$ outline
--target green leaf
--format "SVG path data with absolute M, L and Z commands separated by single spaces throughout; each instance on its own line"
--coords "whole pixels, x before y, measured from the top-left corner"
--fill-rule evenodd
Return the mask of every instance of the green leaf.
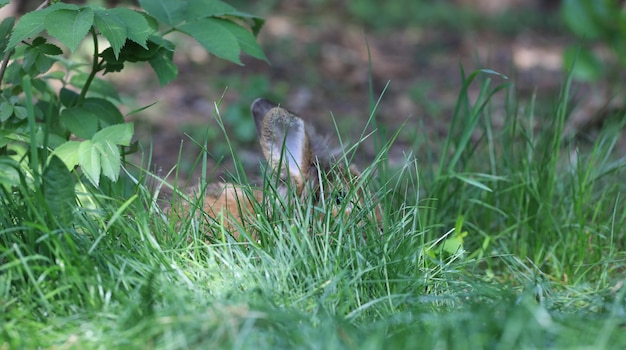
M 111 46 L 98 55 L 103 59 L 104 63 L 104 69 L 105 67 L 104 73 L 118 72 L 122 70 L 124 66 L 123 59 L 119 59 L 119 54 L 120 53 L 116 54 Z
M 28 113 L 26 108 L 22 106 L 14 106 L 14 113 L 17 118 L 21 120 L 23 120 L 27 118 Z
M 62 161 L 57 156 L 51 156 L 50 160 L 43 175 L 43 196 L 51 217 L 56 220 L 65 225 L 70 224 L 73 220 L 74 211 L 76 206 L 76 198 L 74 178 L 71 173 Z
M 13 48 L 22 41 L 41 33 L 44 29 L 44 21 L 46 16 L 50 11 L 52 6 L 41 10 L 30 12 L 22 16 L 15 27 L 11 36 L 6 50 L 9 50 Z
M 588 1 L 574 0 L 563 0 L 561 7 L 561 14 L 566 25 L 578 36 L 591 39 L 599 37 L 602 33 L 602 29 L 596 22 L 593 17 L 593 9 Z
M 66 88 L 61 88 L 59 95 L 60 100 L 63 106 L 68 107 L 70 107 L 74 105 L 77 101 L 79 97 L 79 94 L 74 91 L 71 90 Z
M 174 26 L 182 22 L 185 18 L 185 12 L 186 2 L 182 0 L 139 0 L 140 5 L 146 12 L 160 21 L 171 26 Z
M 80 143 L 78 154 L 78 162 L 83 172 L 87 177 L 89 181 L 97 187 L 99 185 L 99 181 L 101 172 L 100 153 L 97 148 L 89 139 Z
M 127 38 L 127 29 L 123 19 L 110 10 L 96 9 L 94 12 L 94 22 L 96 27 L 104 37 L 108 40 L 115 57 L 115 58 L 119 57 L 119 53 Z
M 239 41 L 235 35 L 222 24 L 224 20 L 213 18 L 204 18 L 193 22 L 185 24 L 177 28 L 181 31 L 191 36 L 196 40 L 209 52 L 219 57 L 241 65 L 239 57 L 240 51 Z
M 7 187 L 12 186 L 19 186 L 21 182 L 20 179 L 20 174 L 18 170 L 20 168 L 19 164 L 11 159 L 8 159 L 4 157 L 0 157 L 0 185 L 3 185 Z M 0 147 L 5 146 L 3 138 L 0 135 Z
M 134 123 L 126 123 L 124 124 L 120 124 L 114 125 L 104 128 L 96 133 L 91 140 L 95 143 L 102 143 L 109 142 L 118 145 L 129 146 L 134 132 Z
M 15 23 L 15 17 L 6 17 L 0 24 L 0 52 L 4 50 L 4 45 L 7 44 L 6 38 L 7 40 Z
M 106 141 L 96 143 L 94 142 L 95 147 L 97 148 L 100 153 L 100 164 L 103 175 L 107 177 L 113 181 L 117 181 L 121 165 L 120 152 L 118 146 L 108 140 L 104 140 Z
M 71 140 L 73 141 L 67 141 L 56 148 L 51 154 L 54 155 L 61 159 L 65 165 L 69 170 L 73 170 L 77 166 L 79 162 L 78 155 L 81 142 Z
M 56 133 L 52 133 L 57 130 L 52 130 L 46 133 L 43 128 L 37 128 L 34 139 L 37 147 L 44 147 L 44 142 L 47 142 L 45 146 L 46 148 L 55 149 L 66 142 L 67 142 L 67 137 L 63 137 Z
M 111 10 L 110 12 L 120 18 L 126 24 L 127 36 L 130 40 L 138 44 L 146 49 L 148 48 L 146 44 L 148 38 L 154 31 L 144 16 L 138 12 L 124 8 L 116 8 Z
M 84 39 L 94 22 L 94 14 L 92 9 L 88 7 L 84 7 L 77 11 L 73 10 L 61 9 L 48 13 L 45 19 L 44 25 L 48 33 L 70 48 L 71 52 L 74 52 L 79 44 Z
M 98 129 L 98 116 L 90 110 L 81 106 L 76 107 L 65 108 L 61 113 L 60 118 L 62 125 L 79 138 L 88 139 L 92 138 Z
M 23 69 L 27 72 L 32 76 L 35 76 L 45 72 L 50 69 L 54 62 L 55 61 L 45 55 L 39 50 L 39 46 L 30 46 L 25 48 L 24 52 Z
M 67 4 L 60 2 L 58 2 L 50 6 L 40 10 L 30 12 L 21 17 L 14 29 L 9 41 L 9 43 L 5 51 L 13 49 L 21 42 L 40 33 L 45 29 L 44 24 L 47 15 L 52 12 L 58 10 L 71 10 L 78 11 L 79 7 L 72 4 Z
M 151 66 L 157 75 L 161 86 L 163 86 L 174 80 L 177 76 L 178 72 L 178 69 L 173 60 L 173 51 L 162 47 L 157 51 L 157 54 L 149 60 Z
M 63 53 L 62 49 L 57 46 L 53 44 L 47 43 L 38 46 L 41 52 L 46 55 L 60 55 Z
M 121 124 L 124 123 L 124 118 L 122 114 L 116 106 L 108 100 L 100 98 L 86 98 L 81 106 L 82 107 L 89 110 L 96 115 L 100 122 L 100 127 L 107 127 L 111 125 Z
M 0 122 L 4 122 L 8 120 L 13 114 L 14 109 L 12 104 L 9 103 L 5 101 L 5 102 L 0 103 Z
M 11 1 L 9 0 L 0 0 L 0 8 L 4 7 L 6 5 Z
M 207 2 L 206 0 L 188 0 L 186 10 L 186 21 L 191 22 L 198 19 L 208 17 L 221 16 L 229 14 L 236 13 L 237 11 L 234 7 L 221 1 L 215 0 Z
M 269 62 L 267 58 L 262 50 L 259 46 L 257 42 L 255 37 L 247 30 L 243 27 L 231 21 L 225 20 L 221 20 L 223 26 L 227 29 L 237 38 L 239 45 L 244 52 L 249 55 L 256 58 L 264 61 Z
M 147 39 L 155 30 L 144 14 L 125 8 L 116 8 L 112 9 L 95 9 L 95 24 L 102 34 L 109 42 L 113 50 L 115 57 L 118 58 L 122 48 L 128 39 L 136 43 L 145 49 L 148 49 L 147 44 Z

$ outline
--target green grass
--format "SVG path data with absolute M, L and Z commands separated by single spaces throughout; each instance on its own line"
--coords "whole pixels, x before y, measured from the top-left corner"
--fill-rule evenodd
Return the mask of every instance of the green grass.
M 318 219 L 330 206 L 299 205 L 267 214 L 258 206 L 258 220 L 249 229 L 261 234 L 259 242 L 236 242 L 220 234 L 219 224 L 211 225 L 219 240 L 208 245 L 207 226 L 199 215 L 186 217 L 179 224 L 169 220 L 145 184 L 153 181 L 141 171 L 137 181 L 128 176 L 115 185 L 104 181 L 101 190 L 87 188 L 71 224 L 62 224 L 49 215 L 25 177 L 21 187 L 0 188 L 0 348 L 202 348 L 509 349 L 620 349 L 626 346 L 625 236 L 624 159 L 617 158 L 615 128 L 607 127 L 592 145 L 579 144 L 562 136 L 567 113 L 569 81 L 555 104 L 550 124 L 536 131 L 533 104 L 519 105 L 510 86 L 492 84 L 503 79 L 488 72 L 475 72 L 465 78 L 449 134 L 440 148 L 408 156 L 402 166 L 390 166 L 386 155 L 390 143 L 383 139 L 380 156 L 364 171 L 363 182 L 374 195 L 365 199 L 362 210 L 348 217 Z M 380 227 L 365 214 L 379 202 L 385 213 Z M 489 124 L 491 113 L 506 113 L 507 126 L 500 130 Z M 477 84 L 482 91 L 476 101 L 466 98 L 467 89 Z M 504 112 L 492 106 L 492 98 L 506 99 Z

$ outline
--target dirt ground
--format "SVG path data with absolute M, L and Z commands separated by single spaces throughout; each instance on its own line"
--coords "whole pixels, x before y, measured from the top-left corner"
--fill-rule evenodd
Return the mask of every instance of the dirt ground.
M 561 58 L 565 46 L 576 43 L 576 39 L 558 25 L 558 1 L 510 0 L 451 0 L 462 11 L 471 10 L 480 20 L 467 24 L 450 22 L 446 25 L 414 23 L 374 30 L 366 23 L 350 16 L 338 1 L 336 6 L 311 6 L 312 1 L 275 1 L 273 6 L 250 9 L 238 5 L 241 10 L 254 13 L 266 19 L 258 41 L 272 64 L 244 57 L 245 66 L 238 66 L 209 56 L 197 45 L 181 37 L 175 37 L 178 47 L 175 58 L 180 70 L 178 80 L 160 89 L 153 73 L 145 67 L 136 67 L 128 74 L 110 75 L 122 92 L 138 102 L 129 109 L 159 101 L 156 105 L 141 113 L 132 116 L 138 137 L 146 147 L 152 144 L 153 165 L 162 175 L 177 163 L 182 140 L 183 164 L 189 164 L 200 151 L 187 136 L 202 137 L 200 130 L 218 129 L 214 119 L 216 102 L 225 121 L 226 128 L 246 166 L 258 165 L 258 147 L 252 138 L 236 139 L 235 132 L 250 130 L 253 122 L 246 109 L 254 98 L 262 96 L 271 98 L 311 121 L 324 132 L 334 133 L 333 116 L 345 140 L 354 142 L 363 131 L 370 115 L 369 84 L 371 72 L 374 98 L 382 97 L 375 116 L 381 128 L 389 134 L 406 124 L 389 157 L 399 161 L 405 152 L 419 153 L 424 143 L 435 144 L 445 137 L 452 112 L 461 87 L 460 66 L 468 73 L 480 68 L 492 69 L 509 77 L 508 81 L 492 75 L 493 86 L 505 82 L 512 83 L 523 107 L 534 93 L 536 97 L 538 120 L 551 118 L 553 104 L 565 79 Z M 607 105 L 624 102 L 609 86 L 600 82 L 592 85 L 576 84 L 577 107 L 572 114 L 570 129 L 587 128 Z M 365 163 L 377 153 L 373 142 L 365 142 L 358 152 L 357 163 Z M 494 97 L 494 126 L 505 124 L 504 113 L 496 108 L 504 105 L 505 94 L 501 93 Z M 208 146 L 209 152 L 224 142 L 224 136 L 218 134 Z M 501 23 L 495 28 L 484 23 Z M 469 94 L 475 96 L 479 84 Z M 182 167 L 183 177 L 190 168 Z M 518 21 L 510 24 L 508 18 Z

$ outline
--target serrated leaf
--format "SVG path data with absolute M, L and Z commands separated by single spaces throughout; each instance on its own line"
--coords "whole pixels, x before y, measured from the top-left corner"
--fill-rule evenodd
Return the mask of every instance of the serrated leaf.
M 38 47 L 43 54 L 50 55 L 60 55 L 63 53 L 62 49 L 57 46 L 53 44 L 47 43 L 46 43 L 39 46 Z
M 160 48 L 155 56 L 150 59 L 149 62 L 154 71 L 157 75 L 161 86 L 163 86 L 174 80 L 177 76 L 179 70 L 173 60 L 173 51 L 164 48 Z
M 78 6 L 71 4 L 67 4 L 60 2 L 58 2 L 50 6 L 40 10 L 30 12 L 21 17 L 14 29 L 6 49 L 5 51 L 15 48 L 20 42 L 36 35 L 43 31 L 45 29 L 44 25 L 45 19 L 50 12 L 63 9 L 68 10 L 79 10 Z
M 146 12 L 160 21 L 171 26 L 174 26 L 182 22 L 185 18 L 185 12 L 186 2 L 182 0 L 139 0 L 140 5 Z
M 61 159 L 68 169 L 72 170 L 78 165 L 79 161 L 78 157 L 79 149 L 81 142 L 77 141 L 67 141 L 58 147 L 51 153 Z
M 105 71 L 104 69 L 104 74 L 112 72 L 118 72 L 122 70 L 124 66 L 122 58 L 120 60 L 118 55 L 117 57 L 112 47 L 111 46 L 98 55 L 103 58 L 104 64 Z
M 32 76 L 36 76 L 42 73 L 46 72 L 51 68 L 55 61 L 55 60 L 44 53 L 42 49 L 46 48 L 48 44 L 42 44 L 28 47 L 24 50 L 24 55 L 23 68 Z
M 94 14 L 92 9 L 88 7 L 84 7 L 77 11 L 64 9 L 53 11 L 47 14 L 44 24 L 48 33 L 70 48 L 70 52 L 74 52 L 82 40 L 84 39 L 94 22 Z
M 258 59 L 268 62 L 268 60 L 264 53 L 256 41 L 256 38 L 249 31 L 237 24 L 227 20 L 221 20 L 221 24 L 233 34 L 237 38 L 240 48 L 247 54 Z
M 115 57 L 118 58 L 120 51 L 124 44 L 127 38 L 127 29 L 123 19 L 116 15 L 112 10 L 96 9 L 94 12 L 94 21 L 95 25 L 102 35 L 108 40 Z
M 93 184 L 97 187 L 99 185 L 99 181 L 101 172 L 100 159 L 100 153 L 97 148 L 89 139 L 80 143 L 78 154 L 78 162 L 83 172 L 89 180 Z
M 45 44 L 47 41 L 47 39 L 41 36 L 39 36 L 34 39 L 33 40 L 31 44 L 33 46 L 37 46 Z
M 145 18 L 153 33 L 158 31 L 159 29 L 159 22 L 153 17 L 147 13 L 145 12 L 138 12 Z
M 43 196 L 51 217 L 56 220 L 65 225 L 71 223 L 73 218 L 74 210 L 76 206 L 76 196 L 74 184 L 74 178 L 71 173 L 62 161 L 57 156 L 52 156 L 43 175 Z
M 119 174 L 121 163 L 119 148 L 112 141 L 106 140 L 102 142 L 94 143 L 100 153 L 100 162 L 101 170 L 102 174 L 108 178 L 113 181 L 117 181 Z
M 82 107 L 87 109 L 94 113 L 98 118 L 100 122 L 100 126 L 104 128 L 113 125 L 120 124 L 124 123 L 124 118 L 122 114 L 116 106 L 108 100 L 100 98 L 87 98 L 80 107 Z
M 186 21 L 191 22 L 200 18 L 210 17 L 217 16 L 221 16 L 237 12 L 237 10 L 232 6 L 221 1 L 215 0 L 207 2 L 206 0 L 188 0 L 186 10 Z
M 252 32 L 255 37 L 258 36 L 259 33 L 261 29 L 265 23 L 265 19 L 259 17 L 253 16 L 249 18 L 251 18 L 253 22 L 253 23 L 251 27 Z
M 211 18 L 204 18 L 199 20 L 181 25 L 177 29 L 191 36 L 196 40 L 209 52 L 219 57 L 241 65 L 239 57 L 240 49 L 238 40 L 233 33 L 224 27 L 221 19 Z
M 11 36 L 6 50 L 9 50 L 13 48 L 22 41 L 41 33 L 44 29 L 44 21 L 46 16 L 50 11 L 50 7 L 42 10 L 30 12 L 22 16 L 15 27 Z
M 134 123 L 126 123 L 124 124 L 118 124 L 107 127 L 99 131 L 93 136 L 92 141 L 95 143 L 99 143 L 110 142 L 117 145 L 129 146 L 134 132 Z
M 81 106 L 76 107 L 65 108 L 61 113 L 60 118 L 61 124 L 67 128 L 73 134 L 80 138 L 89 139 L 95 135 L 98 129 L 99 124 L 97 115 L 90 110 Z
M 127 38 L 146 49 L 148 48 L 146 44 L 148 38 L 154 31 L 144 16 L 136 11 L 124 8 L 116 8 L 111 10 L 111 12 L 120 18 L 126 24 Z

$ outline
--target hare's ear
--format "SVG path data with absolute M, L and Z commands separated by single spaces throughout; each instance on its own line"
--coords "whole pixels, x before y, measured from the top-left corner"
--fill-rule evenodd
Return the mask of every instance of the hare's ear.
M 290 175 L 299 185 L 304 183 L 303 175 L 308 172 L 312 157 L 304 121 L 294 114 L 263 99 L 256 99 L 252 105 L 252 113 L 254 117 L 262 149 L 265 157 L 274 171 L 279 172 L 283 169 L 287 169 Z
M 259 139 L 261 139 L 262 134 L 261 133 L 264 118 L 267 113 L 273 108 L 278 107 L 277 105 L 270 101 L 266 99 L 260 98 L 256 98 L 258 99 L 254 100 L 251 106 L 251 111 L 254 118 L 256 128 Z

